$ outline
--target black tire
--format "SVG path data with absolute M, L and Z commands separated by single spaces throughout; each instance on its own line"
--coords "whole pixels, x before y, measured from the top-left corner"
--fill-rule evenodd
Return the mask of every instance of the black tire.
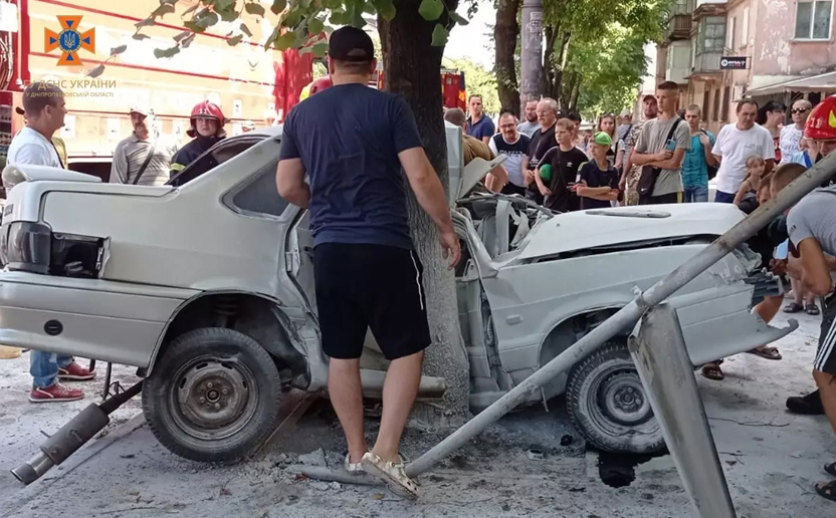
M 278 370 L 271 356 L 252 338 L 234 330 L 223 328 L 200 328 L 177 337 L 158 360 L 150 376 L 145 380 L 142 395 L 143 412 L 150 428 L 159 442 L 174 454 L 194 461 L 220 463 L 233 462 L 249 456 L 269 437 L 279 424 L 281 382 Z
M 570 372 L 567 384 L 566 398 L 568 412 L 572 423 L 591 445 L 600 450 L 609 452 L 651 455 L 663 452 L 666 446 L 661 428 L 654 415 L 626 345 L 621 343 L 609 343 L 576 364 Z

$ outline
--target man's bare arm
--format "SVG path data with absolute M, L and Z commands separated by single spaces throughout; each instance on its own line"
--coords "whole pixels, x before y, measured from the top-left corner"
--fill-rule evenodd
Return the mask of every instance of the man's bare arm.
M 800 242 L 797 248 L 800 253 L 802 269 L 802 280 L 804 284 L 814 295 L 821 296 L 827 295 L 832 290 L 832 279 L 830 275 L 830 269 L 820 245 L 815 238 L 807 238 Z
M 675 170 L 680 168 L 685 155 L 685 149 L 679 148 L 674 151 L 670 157 L 665 160 L 659 161 L 654 161 L 651 165 L 659 168 L 660 169 L 671 170 Z
M 305 181 L 305 169 L 300 158 L 293 159 L 281 160 L 278 165 L 276 176 L 276 183 L 278 192 L 280 196 L 296 206 L 307 209 L 310 204 L 311 194 L 309 185 Z

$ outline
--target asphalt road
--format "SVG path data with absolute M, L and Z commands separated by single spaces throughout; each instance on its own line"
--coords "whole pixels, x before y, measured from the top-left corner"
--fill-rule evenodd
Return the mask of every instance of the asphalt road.
M 0 398 L 0 428 L 6 441 L 0 465 L 0 517 L 30 518 L 75 517 L 156 517 L 172 514 L 190 517 L 328 517 L 394 517 L 435 516 L 492 517 L 669 518 L 690 516 L 690 505 L 669 457 L 660 457 L 635 467 L 634 480 L 622 480 L 619 488 L 602 483 L 600 455 L 587 450 L 568 422 L 560 401 L 550 402 L 549 414 L 536 407 L 506 417 L 432 472 L 420 478 L 422 497 L 416 505 L 401 501 L 382 488 L 328 484 L 300 478 L 291 467 L 298 463 L 340 465 L 345 447 L 327 402 L 315 405 L 289 435 L 273 439 L 253 461 L 235 466 L 210 466 L 181 460 L 160 447 L 141 420 L 127 421 L 139 412 L 136 400 L 119 410 L 114 419 L 122 424 L 37 483 L 23 489 L 6 471 L 35 452 L 44 432 L 49 434 L 95 398 L 74 405 L 30 405 L 26 400 L 26 358 L 0 362 L 3 383 Z M 726 380 L 718 382 L 697 378 L 739 517 L 752 518 L 833 518 L 836 506 L 813 493 L 814 482 L 828 479 L 821 469 L 825 461 L 836 459 L 834 436 L 824 417 L 793 416 L 784 411 L 784 398 L 812 389 L 810 371 L 818 330 L 817 318 L 801 315 L 801 328 L 777 344 L 785 359 L 775 362 L 744 354 L 726 360 Z M 404 453 L 414 458 L 441 438 L 410 431 L 405 440 Z M 371 419 L 366 429 L 372 438 L 377 426 Z M 128 380 L 131 371 L 120 368 L 119 376 Z M 530 449 L 542 452 L 542 458 L 529 456 Z M 604 471 L 614 466 L 605 458 Z

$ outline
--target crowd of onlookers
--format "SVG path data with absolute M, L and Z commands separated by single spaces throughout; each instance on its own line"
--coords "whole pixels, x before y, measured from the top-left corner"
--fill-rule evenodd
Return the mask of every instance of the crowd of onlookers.
M 561 113 L 552 98 L 528 103 L 519 124 L 512 112 L 500 115 L 498 134 L 483 113 L 478 95 L 470 98 L 470 117 L 466 119 L 461 110 L 448 110 L 446 119 L 465 128 L 466 161 L 476 155 L 488 159 L 500 154 L 508 155 L 503 167 L 490 172 L 484 184 L 491 191 L 524 196 L 559 212 L 619 205 L 649 205 L 710 202 L 709 182 L 717 184 L 712 202 L 733 204 L 749 215 L 836 148 L 836 96 L 828 98 L 814 108 L 805 98 L 793 101 L 787 121 L 787 105 L 773 100 L 762 106 L 750 98 L 739 101 L 736 108 L 736 122 L 723 126 L 716 136 L 705 129 L 698 104 L 678 110 L 679 90 L 675 83 L 660 83 L 655 95 L 642 98 L 642 119 L 634 121 L 630 112 L 600 116 L 595 130 L 579 136 L 577 116 Z M 823 317 L 813 374 L 818 390 L 801 397 L 788 397 L 787 408 L 795 414 L 826 414 L 836 431 L 836 294 L 832 288 L 836 262 L 836 187 L 830 180 L 751 238 L 747 244 L 763 259 L 761 265 L 792 286 L 791 301 L 783 308 L 788 314 L 802 311 Z M 768 324 L 784 306 L 785 295 L 765 297 L 752 311 Z M 724 380 L 721 360 L 702 365 L 702 374 L 709 379 Z M 775 346 L 765 345 L 748 352 L 768 360 L 783 358 Z M 836 481 L 816 485 L 817 493 L 836 502 Z M 825 465 L 825 471 L 836 477 L 836 462 Z

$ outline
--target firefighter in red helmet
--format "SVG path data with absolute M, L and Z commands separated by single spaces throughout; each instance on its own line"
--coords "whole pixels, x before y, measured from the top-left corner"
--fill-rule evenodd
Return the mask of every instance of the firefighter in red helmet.
M 219 106 L 209 101 L 203 101 L 193 108 L 190 118 L 190 127 L 186 133 L 194 139 L 187 144 L 175 154 L 172 160 L 171 169 L 171 176 L 173 177 L 188 166 L 218 142 L 226 137 L 224 126 L 228 121 L 223 114 Z M 216 166 L 217 162 L 211 156 L 207 156 L 204 162 L 199 166 L 201 170 L 195 176 L 207 171 Z
M 305 100 L 310 96 L 320 91 L 333 86 L 330 76 L 326 76 L 315 80 L 311 83 L 304 87 L 300 95 L 300 102 Z

